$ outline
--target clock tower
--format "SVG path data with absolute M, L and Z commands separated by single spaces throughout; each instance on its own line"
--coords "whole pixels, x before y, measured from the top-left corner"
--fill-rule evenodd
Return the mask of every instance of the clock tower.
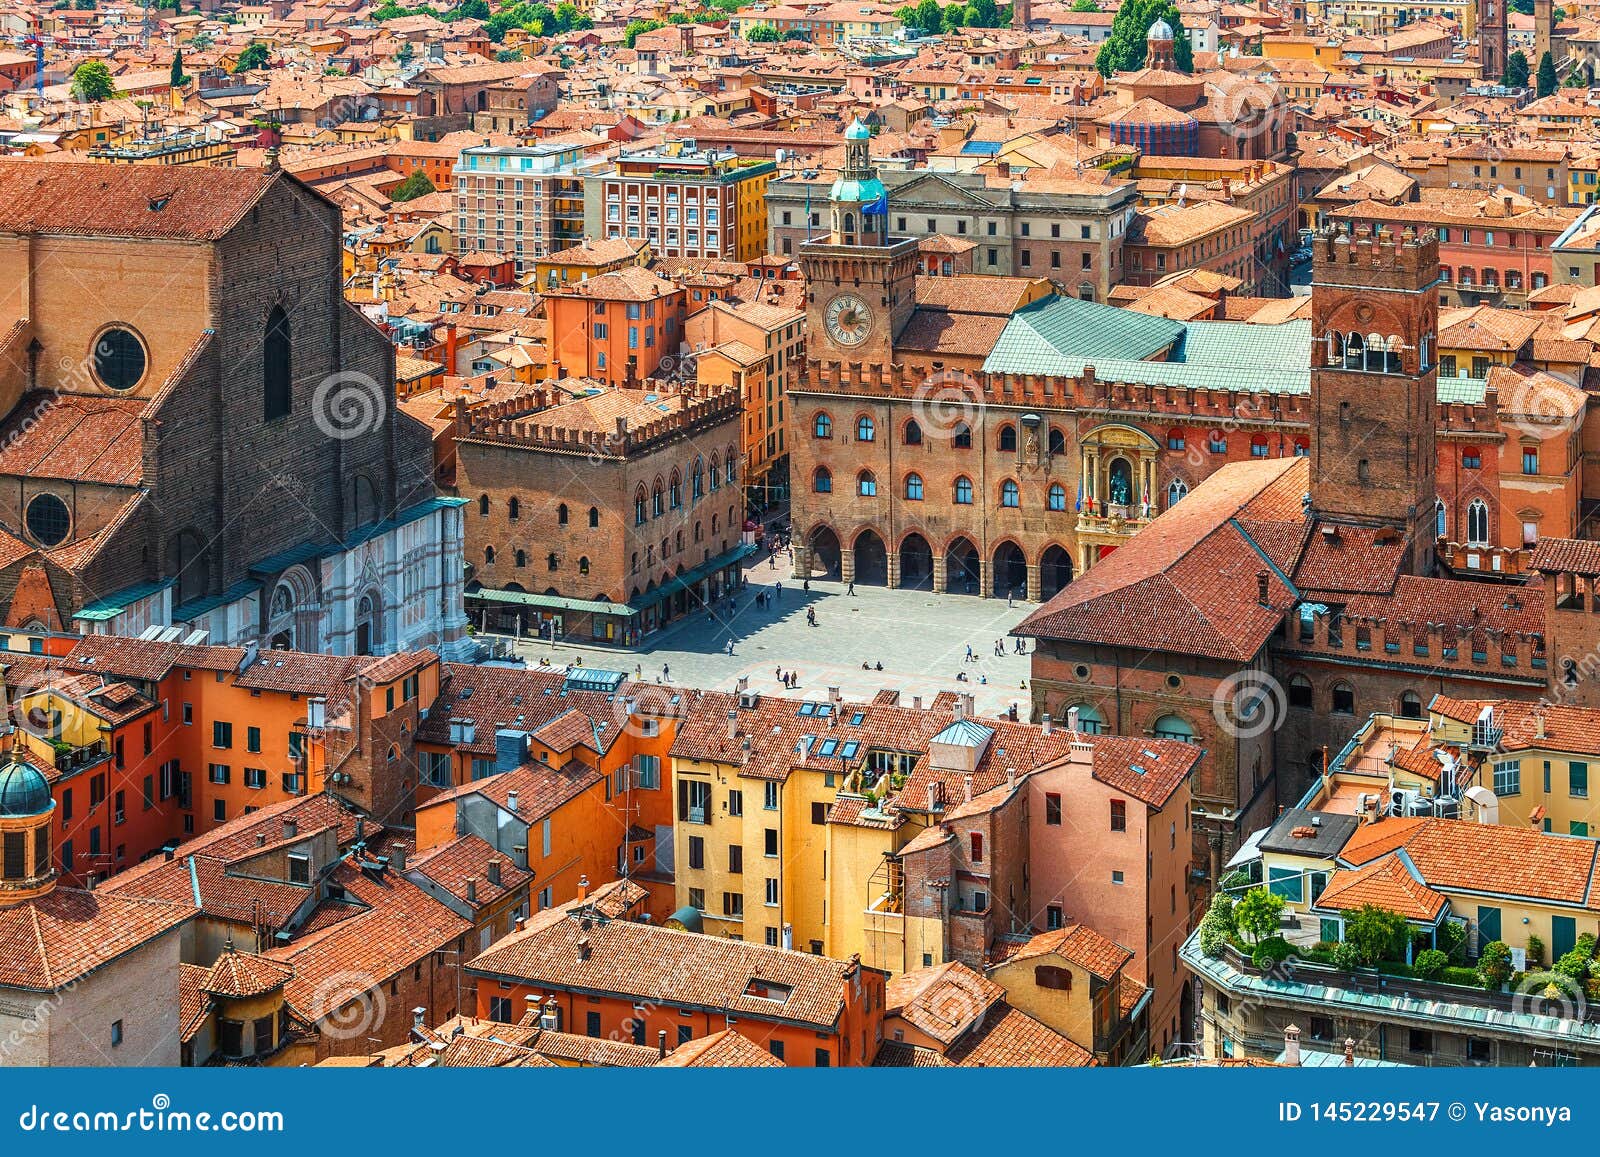
M 830 231 L 826 238 L 805 242 L 800 248 L 800 261 L 807 283 L 807 352 L 814 361 L 887 365 L 893 362 L 893 342 L 912 314 L 918 250 L 916 239 L 893 239 L 888 232 L 888 194 L 872 163 L 870 153 L 871 131 L 859 119 L 845 132 L 845 163 L 829 192 Z

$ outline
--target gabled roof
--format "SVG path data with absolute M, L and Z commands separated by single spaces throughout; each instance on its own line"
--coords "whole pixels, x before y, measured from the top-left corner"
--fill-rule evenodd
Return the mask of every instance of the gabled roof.
M 0 158 L 0 232 L 121 237 L 212 242 L 224 236 L 280 177 L 262 169 L 191 166 L 104 165 Z

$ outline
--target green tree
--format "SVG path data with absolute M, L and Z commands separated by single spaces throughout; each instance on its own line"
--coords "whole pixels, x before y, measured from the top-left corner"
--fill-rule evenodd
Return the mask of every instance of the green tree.
M 1095 64 L 1104 77 L 1118 71 L 1134 71 L 1144 66 L 1148 49 L 1147 39 L 1149 30 L 1157 20 L 1164 20 L 1174 31 L 1174 57 L 1176 65 L 1181 71 L 1188 72 L 1193 68 L 1192 48 L 1185 34 L 1177 8 L 1170 0 L 1124 0 L 1113 21 L 1111 32 L 1098 51 Z
M 1506 87 L 1517 88 L 1526 87 L 1530 74 L 1530 67 L 1525 53 L 1518 50 L 1511 53 L 1508 59 L 1502 82 Z
M 767 24 L 761 24 L 750 28 L 746 33 L 745 40 L 749 43 L 774 43 L 782 40 L 782 35 L 775 26 Z
M 810 42 L 810 36 L 804 29 L 797 28 L 788 30 L 784 34 L 784 41 L 799 41 Z
M 1262 886 L 1250 891 L 1237 901 L 1233 909 L 1234 922 L 1240 933 L 1249 937 L 1253 943 L 1258 943 L 1276 932 L 1281 914 L 1285 906 L 1284 898 L 1273 893 Z
M 270 56 L 269 48 L 263 43 L 252 41 L 240 54 L 234 69 L 234 73 L 243 73 L 249 71 L 268 67 Z
M 624 29 L 624 46 L 632 50 L 639 35 L 660 29 L 665 26 L 661 21 L 652 19 L 648 20 L 636 19 L 627 24 Z
M 510 49 L 504 49 L 497 51 L 495 58 L 497 62 L 504 63 L 520 61 L 524 59 L 523 53 L 520 48 L 514 48 Z
M 188 82 L 189 78 L 184 72 L 182 52 L 180 48 L 175 54 L 171 67 L 169 83 L 172 88 L 179 88 Z
M 106 64 L 99 60 L 89 60 L 78 66 L 73 74 L 70 88 L 73 95 L 80 100 L 91 102 L 97 102 L 112 98 L 116 90 L 112 76 Z
M 1510 10 L 1518 12 L 1528 16 L 1534 14 L 1534 0 L 1511 0 L 1509 6 Z
M 1368 903 L 1346 918 L 1344 940 L 1356 949 L 1363 964 L 1371 966 L 1382 960 L 1395 958 L 1403 951 L 1408 927 L 1403 916 Z
M 575 4 L 568 0 L 564 0 L 555 6 L 554 12 L 559 26 L 562 31 L 571 31 L 581 16 Z
M 1551 95 L 1557 90 L 1558 84 L 1553 58 L 1550 52 L 1545 52 L 1541 57 L 1537 70 L 1536 87 L 1536 95 L 1541 98 Z
M 423 171 L 419 168 L 414 170 L 389 194 L 392 202 L 405 202 L 436 191 L 436 188 Z
M 1477 968 L 1478 975 L 1484 987 L 1491 991 L 1498 990 L 1509 981 L 1514 973 L 1510 948 L 1503 942 L 1496 940 L 1481 947 Z
M 461 0 L 456 7 L 447 11 L 445 19 L 452 22 L 465 19 L 473 19 L 481 21 L 486 21 L 492 16 L 487 0 Z
M 1099 11 L 1099 6 L 1096 0 L 1074 0 L 1070 11 L 1077 13 L 1087 13 Z
M 943 27 L 942 9 L 936 0 L 919 0 L 915 7 L 914 25 L 925 32 L 938 33 Z

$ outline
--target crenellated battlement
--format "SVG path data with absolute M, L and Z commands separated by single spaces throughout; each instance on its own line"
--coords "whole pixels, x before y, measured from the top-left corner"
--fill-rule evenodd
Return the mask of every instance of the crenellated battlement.
M 602 394 L 573 397 L 552 388 L 536 388 L 518 396 L 469 408 L 463 399 L 456 400 L 455 429 L 457 441 L 473 441 L 621 460 L 715 425 L 739 419 L 743 405 L 738 390 L 689 384 L 674 387 L 663 382 L 659 391 L 647 386 L 627 392 L 681 397 L 681 408 L 637 425 L 620 415 L 609 430 L 595 424 L 589 402 Z
M 1366 284 L 1383 288 L 1404 288 L 1431 282 L 1438 274 L 1438 236 L 1432 229 L 1416 230 L 1408 226 L 1398 233 L 1386 226 L 1361 223 L 1352 228 L 1343 224 L 1326 227 L 1313 238 L 1314 281 L 1338 284 Z

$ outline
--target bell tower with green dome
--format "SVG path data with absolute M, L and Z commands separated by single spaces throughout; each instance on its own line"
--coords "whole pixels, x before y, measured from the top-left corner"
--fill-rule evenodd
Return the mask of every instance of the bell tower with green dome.
M 889 236 L 888 193 L 871 160 L 871 129 L 858 119 L 844 133 L 844 162 L 829 192 L 830 229 L 826 237 L 801 244 L 798 257 L 807 283 L 807 351 L 809 360 L 833 363 L 890 366 L 895 342 L 914 310 L 918 244 L 916 239 Z
M 0 764 L 0 854 L 0 908 L 37 898 L 51 891 L 56 881 L 51 825 L 55 806 L 48 780 L 40 770 L 27 760 L 25 749 L 15 745 Z
M 872 163 L 870 153 L 871 131 L 861 120 L 855 120 L 845 132 L 845 164 L 830 190 L 831 233 L 836 244 L 879 246 L 887 244 L 888 202 L 887 192 Z

